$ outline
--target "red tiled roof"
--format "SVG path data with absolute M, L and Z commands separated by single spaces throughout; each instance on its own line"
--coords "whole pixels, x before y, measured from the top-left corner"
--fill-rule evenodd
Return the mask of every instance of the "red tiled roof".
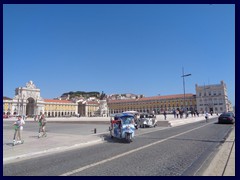
M 94 101 L 88 101 L 87 104 L 97 104 L 95 105 L 100 104 L 98 102 Z
M 172 99 L 183 98 L 184 96 L 184 94 L 177 94 L 175 95 L 169 95 L 163 96 L 159 96 L 145 97 L 137 99 L 132 99 L 116 100 L 109 100 L 108 103 L 112 103 L 125 102 L 132 102 L 139 101 L 137 102 L 141 101 L 156 100 Z M 192 97 L 195 95 L 193 94 L 185 94 L 185 98 Z
M 140 98 L 139 101 L 151 100 L 164 99 L 170 99 L 183 98 L 184 96 L 184 94 L 175 94 L 177 95 L 172 95 L 160 96 L 146 97 Z M 185 98 L 190 97 L 194 96 L 192 95 L 194 94 L 185 94 Z
M 44 99 L 44 102 L 49 102 L 62 103 L 74 103 L 71 101 L 67 100 L 63 100 L 49 99 Z

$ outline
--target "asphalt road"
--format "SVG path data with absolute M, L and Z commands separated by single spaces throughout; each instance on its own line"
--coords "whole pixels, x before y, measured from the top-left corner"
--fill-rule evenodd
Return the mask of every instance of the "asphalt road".
M 3 170 L 3 176 L 50 176 L 61 175 L 84 176 L 120 176 L 124 175 L 129 176 L 177 176 L 186 175 L 184 176 L 200 175 L 207 166 L 214 154 L 217 148 L 226 138 L 232 127 L 232 125 L 227 125 L 217 124 L 217 119 L 212 119 L 209 123 L 199 122 L 171 128 L 159 129 L 159 131 L 152 127 L 153 132 L 136 136 L 133 142 L 128 144 L 116 139 L 111 139 L 107 134 L 105 138 L 106 142 L 105 143 L 73 150 L 40 157 L 4 165 Z M 67 126 L 63 126 L 66 127 L 65 131 L 71 133 L 75 131 L 68 131 Z

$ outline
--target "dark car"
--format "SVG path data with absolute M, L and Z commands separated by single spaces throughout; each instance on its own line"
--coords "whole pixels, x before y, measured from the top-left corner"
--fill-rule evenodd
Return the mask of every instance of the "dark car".
M 218 121 L 218 123 L 229 123 L 233 124 L 235 121 L 235 115 L 233 113 L 229 112 L 225 113 L 223 113 L 219 116 Z

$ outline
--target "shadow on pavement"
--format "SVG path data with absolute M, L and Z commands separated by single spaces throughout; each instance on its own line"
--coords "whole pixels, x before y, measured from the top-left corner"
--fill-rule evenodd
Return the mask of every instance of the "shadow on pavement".
M 117 143 L 128 144 L 130 144 L 126 142 L 125 139 L 120 139 L 112 137 L 114 138 L 111 138 L 109 134 L 105 134 L 101 136 L 104 141 L 111 143 Z
M 13 143 L 5 143 L 5 145 L 9 146 L 13 146 Z

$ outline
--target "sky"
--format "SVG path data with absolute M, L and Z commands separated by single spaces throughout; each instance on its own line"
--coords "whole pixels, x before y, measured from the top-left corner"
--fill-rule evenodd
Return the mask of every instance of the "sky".
M 201 85 L 220 84 L 221 79 L 226 83 L 229 100 L 235 105 L 235 4 L 229 4 L 200 4 L 187 5 L 181 4 L 125 4 L 120 5 L 108 4 L 80 4 L 76 5 L 60 4 L 33 5 L 21 4 L 16 5 L 10 4 L 3 4 L 3 96 L 13 98 L 16 87 L 23 87 L 31 80 L 41 91 L 41 98 L 54 98 L 71 91 L 96 91 L 108 94 L 121 94 L 125 93 L 142 94 L 147 97 L 161 95 L 184 94 L 182 73 L 192 75 L 185 77 L 185 92 L 196 94 L 195 84 Z

